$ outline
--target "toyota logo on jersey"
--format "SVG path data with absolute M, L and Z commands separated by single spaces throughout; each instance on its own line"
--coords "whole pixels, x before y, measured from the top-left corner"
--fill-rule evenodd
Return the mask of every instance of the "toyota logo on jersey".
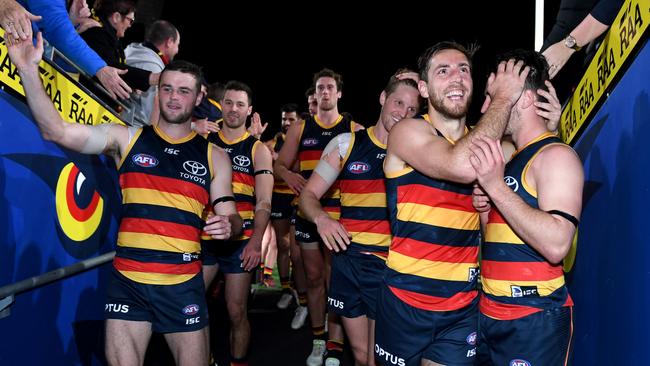
M 515 192 L 517 192 L 519 187 L 519 183 L 518 182 L 514 177 L 510 176 L 506 176 L 505 178 L 504 176 L 504 181 L 508 187 L 509 187 Z
M 194 161 L 186 161 L 183 163 L 183 167 L 185 171 L 191 174 L 199 176 L 203 176 L 207 174 L 207 168 L 202 164 L 198 162 Z
M 250 159 L 246 156 L 242 155 L 238 155 L 233 158 L 234 165 L 235 164 L 241 167 L 246 167 L 250 165 Z

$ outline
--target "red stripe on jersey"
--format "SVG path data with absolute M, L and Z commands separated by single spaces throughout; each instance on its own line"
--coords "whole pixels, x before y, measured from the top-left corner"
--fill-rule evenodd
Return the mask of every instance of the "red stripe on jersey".
M 124 258 L 116 257 L 114 260 L 113 264 L 116 269 L 120 271 L 145 272 L 151 273 L 174 274 L 179 275 L 192 274 L 196 274 L 200 272 L 202 263 L 201 261 L 197 261 L 181 264 L 170 264 L 147 262 L 142 262 Z
M 320 160 L 323 151 L 321 150 L 305 150 L 299 152 L 299 160 L 301 161 L 305 161 L 316 160 L 316 161 Z
M 500 303 L 493 301 L 482 295 L 480 299 L 479 306 L 480 312 L 492 318 L 500 320 L 510 320 L 517 319 L 542 311 L 542 309 L 525 306 Z
M 476 263 L 479 249 L 478 247 L 456 247 L 429 243 L 407 238 L 398 237 L 394 237 L 391 243 L 390 250 L 409 257 L 439 262 L 456 263 Z
M 490 211 L 489 214 L 488 219 L 488 223 L 490 223 L 506 224 L 505 220 L 497 209 L 493 207 Z
M 150 234 L 159 235 L 191 241 L 199 241 L 200 230 L 192 226 L 158 220 L 124 217 L 121 222 L 119 232 L 129 232 Z
M 323 210 L 328 213 L 339 213 L 340 215 L 340 206 L 325 206 L 327 207 L 323 207 Z
M 397 288 L 390 286 L 389 287 L 393 294 L 401 300 L 410 305 L 417 308 L 432 311 L 450 311 L 462 308 L 468 305 L 477 295 L 477 291 L 473 290 L 468 292 L 460 292 L 449 298 L 447 298 L 432 296 Z
M 209 194 L 204 188 L 199 185 L 190 183 L 179 179 L 170 178 L 141 173 L 124 173 L 119 176 L 120 185 L 123 189 L 134 188 L 152 189 L 164 192 L 179 194 L 192 198 L 200 202 L 208 202 Z
M 249 211 L 254 211 L 255 207 L 255 204 L 250 202 L 245 202 L 239 201 L 241 202 L 236 202 L 236 209 L 238 212 Z
M 390 223 L 386 220 L 356 220 L 352 219 L 340 218 L 340 223 L 344 226 L 347 231 L 354 232 L 364 232 L 382 234 L 390 235 Z
M 475 213 L 476 211 L 472 204 L 471 195 L 467 195 L 439 189 L 419 184 L 408 184 L 397 187 L 397 199 L 398 203 L 413 203 L 420 204 L 432 207 L 439 207 Z
M 385 184 L 383 178 L 382 179 L 364 180 L 340 180 L 340 188 L 342 192 L 354 194 L 377 193 L 385 193 L 386 189 Z
M 255 179 L 252 175 L 245 173 L 233 171 L 232 174 L 232 182 L 241 183 L 251 186 L 255 186 Z
M 563 269 L 561 265 L 554 266 L 547 262 L 518 262 L 492 261 L 483 259 L 481 263 L 481 272 L 482 276 L 488 279 L 498 280 L 521 281 L 548 281 L 563 276 Z

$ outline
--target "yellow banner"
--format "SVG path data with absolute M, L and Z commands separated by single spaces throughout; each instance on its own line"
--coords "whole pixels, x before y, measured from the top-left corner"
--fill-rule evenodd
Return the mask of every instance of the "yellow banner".
M 64 72 L 60 73 L 54 67 L 42 59 L 39 66 L 40 75 L 47 93 L 50 97 L 55 107 L 65 121 L 89 125 L 96 125 L 104 123 L 115 123 L 124 124 L 117 116 L 101 105 L 98 101 L 91 97 L 77 85 L 75 80 Z M 10 60 L 4 40 L 4 30 L 0 28 L 0 83 L 24 96 L 24 91 L 17 70 Z
M 561 138 L 567 143 L 571 143 L 582 126 L 602 97 L 614 78 L 620 71 L 625 62 L 632 52 L 646 30 L 650 21 L 650 0 L 626 0 L 590 64 L 571 98 L 563 109 L 559 129 Z

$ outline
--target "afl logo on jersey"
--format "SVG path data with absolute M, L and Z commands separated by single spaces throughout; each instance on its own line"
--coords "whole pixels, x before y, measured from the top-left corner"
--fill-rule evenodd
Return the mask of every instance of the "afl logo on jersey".
M 348 165 L 348 171 L 354 174 L 362 174 L 367 172 L 370 171 L 371 167 L 370 165 L 364 162 L 363 162 L 355 161 L 357 162 L 353 162 Z
M 250 165 L 250 159 L 246 156 L 242 155 L 238 155 L 233 158 L 234 165 L 235 164 L 241 167 L 246 167 Z
M 142 153 L 140 153 L 133 156 L 132 159 L 133 162 L 138 165 L 145 168 L 154 167 L 158 165 L 158 160 L 154 157 L 150 155 Z
M 466 338 L 466 342 L 470 345 L 476 345 L 477 336 L 477 332 L 471 332 Z
M 509 187 L 515 192 L 517 192 L 519 187 L 519 183 L 518 182 L 514 177 L 510 176 L 506 176 L 505 178 L 504 176 L 504 181 L 508 187 Z
M 184 315 L 193 315 L 198 313 L 199 311 L 199 306 L 196 304 L 190 304 L 192 305 L 188 305 L 183 308 L 182 311 Z
M 307 138 L 302 141 L 302 145 L 306 147 L 313 146 L 317 145 L 319 141 L 317 139 L 313 138 Z
M 509 366 L 531 366 L 531 365 L 528 361 L 521 359 L 514 359 L 509 362 Z

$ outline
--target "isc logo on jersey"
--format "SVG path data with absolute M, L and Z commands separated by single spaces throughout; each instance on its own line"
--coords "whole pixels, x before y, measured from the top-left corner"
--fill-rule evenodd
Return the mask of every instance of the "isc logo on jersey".
M 348 165 L 348 171 L 349 171 L 354 174 L 362 174 L 367 172 L 370 171 L 371 167 L 370 165 L 364 162 L 362 162 L 356 161 L 358 162 L 353 162 Z
M 156 158 L 150 155 L 142 153 L 138 153 L 140 154 L 137 154 L 132 157 L 132 161 L 139 166 L 146 168 L 153 167 L 157 166 L 159 162 Z

